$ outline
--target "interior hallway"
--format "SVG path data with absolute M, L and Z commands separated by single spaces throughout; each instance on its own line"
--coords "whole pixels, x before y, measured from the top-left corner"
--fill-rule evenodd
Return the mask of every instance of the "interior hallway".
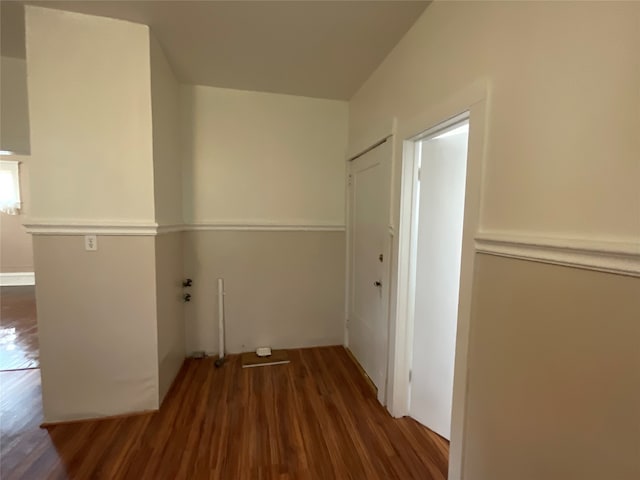
M 44 478 L 75 479 L 309 479 L 405 479 L 444 480 L 447 474 L 448 442 L 409 418 L 393 419 L 377 401 L 374 394 L 343 347 L 324 347 L 289 351 L 290 365 L 241 369 L 239 356 L 232 356 L 220 370 L 214 368 L 212 359 L 187 360 L 159 412 L 115 419 L 69 423 L 43 429 L 38 428 L 42 420 L 39 370 L 0 373 L 2 421 L 1 469 L 0 476 L 3 480 Z

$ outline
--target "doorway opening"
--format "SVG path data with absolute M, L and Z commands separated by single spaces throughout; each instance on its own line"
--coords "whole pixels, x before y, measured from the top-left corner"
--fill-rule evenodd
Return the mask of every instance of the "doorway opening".
M 411 341 L 411 379 L 409 385 L 409 415 L 450 441 L 454 374 L 463 234 L 469 125 L 468 117 L 438 129 L 414 139 L 414 162 L 418 169 L 414 187 L 414 226 L 412 230 L 411 277 L 412 314 L 409 326 L 409 337 Z
M 395 344 L 392 415 L 397 416 L 413 416 L 449 440 L 449 478 L 457 480 L 463 478 L 469 344 L 473 275 L 476 250 L 475 241 L 480 221 L 486 126 L 486 87 L 480 82 L 451 98 L 443 108 L 426 112 L 403 126 L 397 135 L 401 138 L 402 160 L 399 165 L 400 197 L 398 230 L 397 295 L 394 320 Z M 437 319 L 445 318 L 443 312 L 447 312 L 448 322 L 435 323 L 442 331 L 429 332 Z M 422 410 L 438 415 L 437 419 L 420 415 Z M 446 298 L 441 291 L 448 285 Z M 431 299 L 439 304 L 426 305 Z M 437 397 L 430 396 L 435 390 Z
M 23 226 L 26 217 L 22 205 L 21 192 L 27 191 L 23 157 L 12 152 L 6 152 L 5 159 L 0 161 L 0 372 L 18 370 L 35 369 L 39 367 L 39 349 L 35 294 L 35 282 L 32 239 Z

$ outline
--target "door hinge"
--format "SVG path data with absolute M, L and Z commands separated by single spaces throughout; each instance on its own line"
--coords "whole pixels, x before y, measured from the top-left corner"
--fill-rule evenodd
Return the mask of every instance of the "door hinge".
M 409 382 L 413 381 L 412 380 L 412 370 L 410 370 L 409 373 Z
M 352 186 L 352 174 L 349 174 L 348 177 L 348 186 Z

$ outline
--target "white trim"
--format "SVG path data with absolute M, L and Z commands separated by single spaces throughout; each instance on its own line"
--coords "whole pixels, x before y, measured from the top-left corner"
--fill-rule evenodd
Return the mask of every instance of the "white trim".
M 631 276 L 640 277 L 640 241 L 633 242 L 624 240 L 606 241 L 591 239 L 548 237 L 500 232 L 483 231 L 476 236 L 476 250 L 481 253 L 539 262 Z
M 347 161 L 345 164 L 345 199 L 344 203 L 345 213 L 344 212 L 346 226 L 345 231 L 345 268 L 344 273 L 345 277 L 344 290 L 344 304 L 343 343 L 345 348 L 349 349 L 349 327 L 350 311 L 351 273 L 351 254 L 350 250 L 351 240 L 351 190 L 352 183 L 351 166 L 351 162 Z
M 231 223 L 227 224 L 219 223 L 197 223 L 195 224 L 185 225 L 184 231 L 301 231 L 322 232 L 345 231 L 345 225 L 317 224 L 282 224 L 270 223 L 266 224 L 252 223 Z
M 381 140 L 387 138 L 395 133 L 396 129 L 396 117 L 391 117 L 376 121 L 372 121 L 368 122 L 366 131 L 350 133 L 349 144 L 346 157 L 347 161 L 361 154 Z
M 85 235 L 90 234 L 120 236 L 152 236 L 176 232 L 193 231 L 285 231 L 336 232 L 345 231 L 345 225 L 337 224 L 290 224 L 268 223 L 217 223 L 213 222 L 190 224 L 176 224 L 160 225 L 156 223 L 140 222 L 139 223 L 114 221 L 97 222 L 91 221 L 43 220 L 29 219 L 24 223 L 27 233 L 35 235 Z
M 354 161 L 380 146 L 391 139 L 392 138 L 392 134 L 391 134 L 386 137 L 382 138 L 381 139 L 362 151 L 347 159 L 349 163 Z
M 139 222 L 105 221 L 100 223 L 91 221 L 48 220 L 28 219 L 24 224 L 27 232 L 34 235 L 85 235 L 89 234 L 104 235 L 133 236 L 146 236 L 155 235 L 159 232 L 157 223 Z
M 34 272 L 7 272 L 5 273 L 0 273 L 0 286 L 6 287 L 7 286 L 20 286 L 35 285 L 35 276 Z
M 187 225 L 181 224 L 170 224 L 166 225 L 158 225 L 157 228 L 157 235 L 173 233 L 177 233 L 185 231 L 187 229 Z

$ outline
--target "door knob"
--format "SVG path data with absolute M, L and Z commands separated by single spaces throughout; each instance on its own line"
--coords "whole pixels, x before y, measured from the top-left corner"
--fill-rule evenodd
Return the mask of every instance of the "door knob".
M 383 286 L 381 285 L 383 284 L 379 281 L 375 281 L 374 284 L 374 286 L 379 287 Z

